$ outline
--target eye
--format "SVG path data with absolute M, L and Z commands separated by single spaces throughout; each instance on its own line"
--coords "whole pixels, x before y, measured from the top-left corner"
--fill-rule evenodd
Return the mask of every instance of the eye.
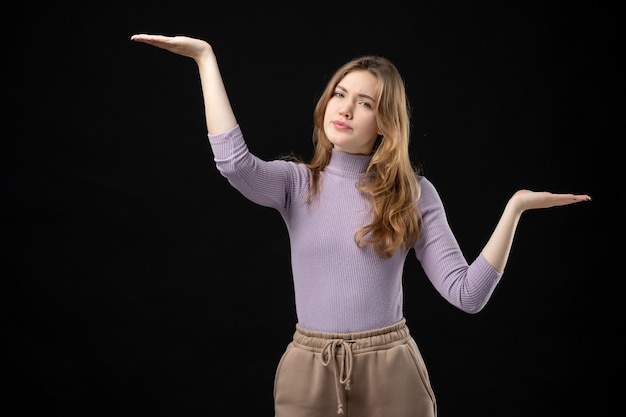
M 340 91 L 335 91 L 334 96 L 337 97 L 344 97 L 344 94 Z
M 368 108 L 372 108 L 373 107 L 372 104 L 366 101 L 362 102 L 359 103 L 359 104 Z

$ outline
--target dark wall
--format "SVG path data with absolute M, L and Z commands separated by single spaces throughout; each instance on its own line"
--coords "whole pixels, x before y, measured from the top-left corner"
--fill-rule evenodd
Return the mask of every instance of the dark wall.
M 533 416 L 608 409 L 616 392 L 608 379 L 621 365 L 614 339 L 624 285 L 617 265 L 621 222 L 616 215 L 624 200 L 617 144 L 623 137 L 623 117 L 613 104 L 617 88 L 616 11 L 605 8 L 530 6 L 419 5 L 408 8 L 335 3 L 308 8 L 228 5 L 198 7 L 176 2 L 160 9 L 154 4 L 84 9 L 57 5 L 18 9 L 3 16 L 17 28 L 5 37 L 5 115 L 8 126 L 2 138 L 3 304 L 8 307 L 5 407 L 17 407 L 9 415 L 119 416 L 142 415 L 244 415 L 271 416 L 274 369 L 293 332 L 295 320 L 286 229 L 277 213 L 244 200 L 216 171 L 208 145 L 197 69 L 190 59 L 128 40 L 133 33 L 187 34 L 208 39 L 215 48 L 232 103 L 252 152 L 269 159 L 291 151 L 310 156 L 312 115 L 315 99 L 335 67 L 362 52 L 389 56 L 403 72 L 414 111 L 411 151 L 443 198 L 451 224 L 469 261 L 476 257 L 489 236 L 508 197 L 518 188 L 591 194 L 594 202 L 523 214 L 504 278 L 484 312 L 471 317 L 452 308 L 435 293 L 414 258 L 406 260 L 405 309 L 408 322 L 425 358 L 439 402 L 440 416 Z

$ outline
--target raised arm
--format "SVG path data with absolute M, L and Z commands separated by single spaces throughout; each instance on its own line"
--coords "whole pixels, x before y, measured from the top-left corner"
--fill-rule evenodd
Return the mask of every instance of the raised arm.
M 484 258 L 499 272 L 503 272 L 507 262 L 515 233 L 519 220 L 523 212 L 532 209 L 536 209 L 567 205 L 591 200 L 590 196 L 586 195 L 570 194 L 556 194 L 548 192 L 535 192 L 528 190 L 519 190 L 510 198 L 496 227 L 489 240 L 482 251 Z
M 136 34 L 131 37 L 132 41 L 144 43 L 166 50 L 179 55 L 192 58 L 197 63 L 201 82 L 205 111 L 206 124 L 208 133 L 214 136 L 225 132 L 236 126 L 237 122 L 227 95 L 212 46 L 204 40 L 183 36 L 168 36 L 145 34 Z

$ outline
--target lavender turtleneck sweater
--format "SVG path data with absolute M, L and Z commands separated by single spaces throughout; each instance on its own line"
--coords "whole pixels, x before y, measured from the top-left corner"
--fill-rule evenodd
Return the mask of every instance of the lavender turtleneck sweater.
M 403 318 L 403 269 L 408 250 L 399 250 L 389 259 L 379 258 L 370 247 L 360 249 L 355 245 L 354 236 L 358 227 L 368 222 L 370 210 L 367 199 L 355 188 L 355 184 L 368 165 L 371 157 L 333 151 L 330 163 L 321 174 L 321 187 L 319 199 L 310 204 L 304 203 L 309 184 L 310 172 L 303 164 L 282 160 L 264 161 L 250 153 L 239 125 L 221 135 L 208 136 L 218 171 L 248 199 L 260 205 L 276 209 L 284 220 L 289 234 L 297 319 L 300 326 L 309 330 L 336 333 L 360 332 L 392 325 Z M 448 223 L 442 202 L 432 182 L 420 175 L 421 195 L 417 205 L 422 215 L 423 225 L 420 236 L 413 249 L 426 275 L 439 293 L 451 304 L 468 313 L 481 311 L 502 276 L 480 255 L 469 265 Z

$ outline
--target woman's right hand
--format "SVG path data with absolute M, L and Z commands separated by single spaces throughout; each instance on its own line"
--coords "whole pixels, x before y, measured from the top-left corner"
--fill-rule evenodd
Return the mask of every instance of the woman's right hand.
M 146 34 L 136 34 L 130 37 L 132 41 L 148 44 L 194 60 L 198 68 L 201 81 L 207 129 L 208 134 L 217 135 L 223 133 L 235 127 L 237 122 L 227 95 L 212 46 L 204 40 L 185 36 L 170 36 Z
M 213 52 L 210 44 L 203 40 L 185 36 L 170 36 L 146 34 L 136 34 L 130 37 L 132 41 L 144 43 L 169 51 L 176 54 L 192 58 L 197 62 L 205 55 Z

